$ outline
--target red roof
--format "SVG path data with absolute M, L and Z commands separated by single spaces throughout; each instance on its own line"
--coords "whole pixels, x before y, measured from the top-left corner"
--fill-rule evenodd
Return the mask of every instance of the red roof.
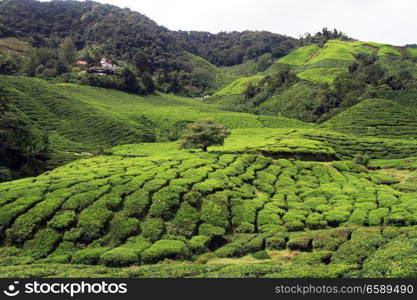
M 77 63 L 75 64 L 80 65 L 86 65 L 89 63 L 86 61 L 77 61 Z

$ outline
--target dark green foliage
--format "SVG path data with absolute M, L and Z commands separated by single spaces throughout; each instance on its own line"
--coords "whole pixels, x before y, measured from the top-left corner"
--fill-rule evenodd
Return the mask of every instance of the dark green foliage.
M 223 145 L 225 139 L 230 133 L 226 128 L 213 122 L 212 120 L 200 120 L 188 125 L 187 128 L 182 137 L 183 141 L 180 147 L 185 149 L 189 148 L 196 149 L 202 149 L 205 153 L 208 147 L 216 145 Z
M 54 230 L 48 228 L 40 230 L 34 235 L 33 239 L 26 241 L 24 245 L 24 249 L 28 250 L 28 252 L 31 256 L 35 258 L 39 258 L 46 257 L 54 248 L 59 242 L 62 236 Z
M 100 256 L 100 263 L 112 267 L 117 267 L 134 265 L 138 265 L 140 261 L 140 256 L 143 251 L 151 246 L 151 243 L 139 236 L 135 237 L 129 238 L 125 244 L 116 248 L 111 249 Z
M 188 249 L 184 242 L 177 240 L 159 240 L 150 247 L 141 253 L 141 258 L 144 263 L 155 263 L 159 261 L 163 260 L 167 258 L 183 259 L 187 259 L 190 254 Z
M 135 218 L 129 218 L 123 213 L 116 213 L 109 223 L 108 240 L 109 245 L 112 246 L 120 245 L 122 243 L 129 237 L 133 235 L 138 233 L 140 229 L 139 220 Z
M 211 239 L 209 236 L 201 235 L 195 235 L 187 243 L 189 248 L 193 253 L 200 254 L 204 253 L 208 251 L 208 246 Z
M 97 202 L 87 208 L 79 214 L 77 225 L 77 228 L 79 228 L 81 234 L 80 241 L 85 242 L 83 243 L 88 243 L 97 238 L 101 236 L 101 232 L 108 221 L 112 215 L 112 212 Z
M 354 231 L 350 240 L 339 247 L 332 257 L 332 262 L 335 263 L 362 264 L 365 259 L 373 253 L 379 247 L 384 244 L 384 240 L 380 233 L 378 229 L 360 229 L 355 231 Z
M 48 222 L 48 226 L 55 229 L 59 230 L 63 230 L 71 226 L 75 223 L 76 217 L 76 215 L 74 211 L 69 210 L 65 210 L 63 211 L 58 213 Z
M 175 210 L 179 205 L 180 201 L 179 197 L 181 192 L 185 192 L 187 190 L 181 186 L 167 186 L 154 193 L 152 197 L 152 204 L 149 210 L 149 215 L 153 217 L 161 217 L 165 220 L 170 219 L 173 215 Z
M 295 250 L 308 251 L 312 249 L 312 237 L 308 235 L 302 235 L 300 236 L 296 236 L 289 239 L 287 243 L 287 248 L 291 250 Z
M 128 216 L 137 217 L 142 217 L 144 214 L 147 207 L 149 203 L 149 194 L 142 190 L 139 190 L 126 197 L 124 204 L 124 209 L 126 213 Z
M 137 265 L 139 262 L 139 258 L 136 250 L 125 248 L 116 248 L 104 253 L 101 257 L 101 263 L 107 266 L 118 267 Z
M 206 200 L 203 203 L 201 210 L 201 220 L 205 222 L 214 226 L 217 226 L 222 227 L 227 229 L 229 226 L 229 212 L 226 206 L 221 204 L 215 203 L 214 201 Z
M 100 259 L 100 256 L 107 251 L 108 251 L 108 248 L 85 248 L 87 249 L 80 250 L 76 252 L 72 255 L 71 263 L 78 264 L 87 264 L 94 265 L 98 263 Z
M 197 225 L 199 221 L 199 215 L 197 210 L 189 204 L 187 202 L 183 202 L 180 207 L 174 219 L 171 224 L 173 226 L 171 234 L 177 235 L 181 235 L 187 237 L 191 237 L 196 230 Z
M 220 236 L 224 235 L 226 231 L 223 227 L 215 226 L 211 224 L 204 223 L 200 225 L 199 230 L 199 234 L 202 235 L 211 237 L 212 236 Z
M 259 251 L 258 251 L 252 254 L 253 257 L 259 260 L 264 260 L 271 259 L 271 258 L 267 251 L 263 250 Z
M 164 223 L 162 219 L 156 218 L 148 218 L 141 224 L 142 236 L 152 242 L 157 241 L 162 235 L 164 231 Z
M 286 248 L 286 236 L 283 234 L 274 234 L 273 236 L 266 238 L 265 242 L 266 246 L 267 249 L 272 250 L 281 250 Z

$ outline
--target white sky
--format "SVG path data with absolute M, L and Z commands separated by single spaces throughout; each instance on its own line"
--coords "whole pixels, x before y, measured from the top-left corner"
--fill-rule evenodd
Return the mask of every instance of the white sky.
M 325 27 L 331 29 L 336 28 L 353 37 L 363 41 L 372 41 L 400 45 L 417 43 L 417 0 L 274 0 L 208 0 L 204 1 L 192 0 L 95 0 L 102 3 L 109 3 L 123 8 L 126 7 L 144 14 L 158 23 L 172 30 L 188 30 L 207 31 L 215 33 L 222 31 L 264 30 L 296 37 L 306 32 L 314 33 Z

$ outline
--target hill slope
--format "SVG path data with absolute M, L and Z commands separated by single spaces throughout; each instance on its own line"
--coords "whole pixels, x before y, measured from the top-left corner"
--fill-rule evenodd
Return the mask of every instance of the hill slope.
M 10 253 L 17 258 L 8 264 L 26 263 L 81 264 L 116 266 L 147 265 L 167 259 L 223 263 L 221 259 L 230 258 L 238 259 L 265 249 L 269 251 L 298 251 L 304 258 L 319 259 L 314 265 L 317 271 L 333 278 L 335 268 L 344 274 L 353 269 L 369 272 L 377 271 L 362 264 L 365 259 L 371 264 L 375 250 L 384 251 L 381 246 L 391 241 L 392 235 L 383 240 L 381 227 L 359 228 L 364 225 L 378 226 L 384 224 L 407 240 L 407 231 L 401 232 L 397 226 L 415 224 L 415 197 L 381 184 L 379 177 L 359 166 L 349 162 L 338 162 L 328 165 L 272 159 L 254 155 L 224 155 L 182 152 L 174 158 L 162 158 L 155 156 L 144 158 L 101 157 L 75 162 L 38 177 L 0 184 L 1 199 L 0 228 L 3 237 L 2 260 L 11 260 Z M 281 259 L 270 261 L 278 265 L 262 274 L 286 274 L 291 270 L 281 266 Z M 314 267 L 310 271 L 300 260 L 300 266 L 295 259 L 289 263 L 300 270 L 314 275 Z M 212 273 L 206 270 L 208 277 L 231 276 L 234 273 Z M 371 249 L 364 253 L 363 242 Z M 236 267 L 236 271 L 245 269 L 244 264 Z M 321 258 L 327 257 L 325 267 Z M 170 270 L 175 270 L 176 266 L 171 264 Z M 62 265 L 64 269 L 72 266 Z M 189 268 L 196 268 L 192 263 Z
M 417 110 L 413 108 L 408 108 L 388 100 L 378 99 L 369 99 L 346 110 L 323 124 L 323 127 L 342 132 L 368 136 L 393 137 L 402 137 L 417 138 L 417 120 L 416 116 Z
M 23 122 L 29 130 L 36 136 L 49 138 L 49 167 L 53 167 L 71 159 L 75 159 L 80 152 L 96 152 L 100 149 L 122 144 L 145 142 L 174 140 L 178 139 L 188 122 L 203 118 L 210 118 L 230 128 L 291 127 L 304 127 L 308 125 L 292 119 L 256 115 L 223 111 L 214 106 L 205 104 L 200 100 L 158 93 L 144 97 L 114 90 L 69 84 L 52 84 L 43 80 L 25 77 L 0 76 L 0 97 L 16 114 L 16 122 Z M 11 143 L 5 142 L 4 156 L 0 163 L 6 167 L 18 170 L 25 166 L 24 160 L 15 154 L 16 150 L 8 147 L 16 141 L 17 137 L 13 137 Z M 0 120 L 5 122 L 1 127 L 8 133 L 12 133 L 14 129 L 10 128 L 11 124 L 7 121 L 8 115 L 0 114 Z M 9 156 L 13 161 L 20 160 L 23 164 L 15 165 L 7 161 Z

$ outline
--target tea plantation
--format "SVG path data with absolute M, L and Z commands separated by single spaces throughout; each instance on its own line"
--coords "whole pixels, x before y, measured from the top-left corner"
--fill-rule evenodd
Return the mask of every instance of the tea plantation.
M 223 111 L 219 103 L 157 93 L 144 97 L 118 91 L 70 84 L 53 84 L 42 80 L 8 76 L 1 76 L 2 93 L 36 133 L 48 132 L 51 145 L 57 153 L 73 154 L 72 161 L 54 161 L 58 167 L 34 177 L 0 183 L 0 270 L 4 277 L 378 277 L 415 277 L 417 266 L 417 143 L 413 110 L 395 102 L 381 99 L 366 100 L 319 125 L 287 118 Z M 232 130 L 222 146 L 209 147 L 208 152 L 179 150 L 178 138 L 187 123 L 200 118 L 211 118 Z M 354 162 L 359 156 L 366 157 L 365 167 Z M 91 151 L 87 159 L 75 154 L 82 151 Z
M 165 148 L 156 144 L 138 145 L 136 152 L 129 155 L 118 155 L 121 149 L 115 148 L 114 154 L 76 161 L 39 176 L 0 184 L 0 229 L 2 240 L 0 267 L 4 276 L 30 277 L 35 276 L 51 276 L 188 277 L 400 277 L 416 276 L 417 198 L 415 193 L 402 192 L 392 187 L 400 181 L 392 176 L 370 171 L 350 161 L 318 162 L 293 161 L 252 154 L 223 154 L 215 149 L 208 153 L 178 151 L 167 142 Z M 386 257 L 396 257 L 386 264 Z

